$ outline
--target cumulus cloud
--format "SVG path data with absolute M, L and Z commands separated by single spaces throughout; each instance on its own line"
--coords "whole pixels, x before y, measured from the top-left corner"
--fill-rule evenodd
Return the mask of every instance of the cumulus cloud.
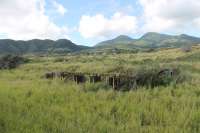
M 192 29 L 197 28 L 198 25 L 200 25 L 199 21 L 200 16 L 199 11 L 200 13 L 200 1 L 198 0 L 189 0 L 191 1 L 185 0 L 139 0 L 140 3 L 143 9 L 144 15 L 143 13 L 144 21 L 144 25 L 143 30 L 146 31 L 158 31 L 156 32 L 167 31 L 180 32 L 187 31 Z
M 36 38 L 43 39 L 49 38 L 54 39 L 56 39 L 62 37 L 67 37 L 68 29 L 67 27 L 60 27 L 50 20 L 49 16 L 45 15 L 45 0 L 1 0 L 0 3 L 0 32 L 2 34 L 8 38 L 17 39 L 26 39 L 24 40 Z
M 56 9 L 56 10 L 59 14 L 64 15 L 67 11 L 67 10 L 64 6 L 59 3 L 55 1 L 53 1 L 53 5 Z
M 94 15 L 96 16 L 83 15 L 81 18 L 79 26 L 79 31 L 83 37 L 88 38 L 92 38 L 101 37 L 105 38 L 121 34 L 128 34 L 136 32 L 137 28 L 137 22 L 136 17 L 127 15 L 122 13 L 117 12 L 110 18 L 106 18 L 104 15 L 100 14 Z

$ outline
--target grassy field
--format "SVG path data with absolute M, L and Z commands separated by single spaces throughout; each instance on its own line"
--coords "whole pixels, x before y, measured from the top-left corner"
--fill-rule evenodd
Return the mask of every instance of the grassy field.
M 186 53 L 178 49 L 161 50 L 157 52 L 146 53 L 107 55 L 81 55 L 67 56 L 45 57 L 40 57 L 28 56 L 32 60 L 28 63 L 20 66 L 19 68 L 11 70 L 0 70 L 0 133 L 134 133 L 187 133 L 200 133 L 200 47 L 196 47 L 190 52 Z M 144 87 L 138 88 L 137 90 L 126 92 L 114 91 L 108 86 L 103 83 L 89 84 L 89 83 L 78 85 L 72 82 L 65 82 L 58 79 L 52 80 L 47 80 L 41 77 L 47 72 L 52 71 L 59 71 L 96 72 L 100 73 L 119 72 L 127 73 L 128 72 L 146 68 L 167 67 L 170 66 L 179 67 L 187 78 L 183 83 L 177 84 L 171 84 L 168 86 L 162 86 L 151 89 Z

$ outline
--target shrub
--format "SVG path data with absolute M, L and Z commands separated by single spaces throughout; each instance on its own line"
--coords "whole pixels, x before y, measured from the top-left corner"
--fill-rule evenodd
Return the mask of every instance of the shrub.
M 192 50 L 192 46 L 189 45 L 185 45 L 181 47 L 181 50 L 184 52 L 190 52 Z
M 54 61 L 55 63 L 60 62 L 64 62 L 66 60 L 63 58 L 56 58 Z
M 152 88 L 153 88 L 157 86 L 164 86 L 168 85 L 173 82 L 178 83 L 176 82 L 182 81 L 183 78 L 181 77 L 180 70 L 177 68 L 156 68 L 158 69 L 152 68 L 154 69 L 145 69 L 139 70 L 136 74 L 136 80 L 137 86 L 146 86 Z
M 0 58 L 0 69 L 13 69 L 17 67 L 21 64 L 27 62 L 28 60 L 22 57 L 10 55 L 7 55 Z

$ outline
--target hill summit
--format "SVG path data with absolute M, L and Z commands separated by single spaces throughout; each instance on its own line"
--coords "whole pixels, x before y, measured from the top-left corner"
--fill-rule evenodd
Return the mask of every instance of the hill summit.
M 125 44 L 130 43 L 134 41 L 135 40 L 130 37 L 125 35 L 121 35 L 111 40 L 104 41 L 97 44 L 96 46 L 103 46 L 110 45 L 121 44 Z

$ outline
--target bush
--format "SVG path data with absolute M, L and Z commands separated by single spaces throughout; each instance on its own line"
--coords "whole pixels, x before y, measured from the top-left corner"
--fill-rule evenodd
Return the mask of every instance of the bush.
M 181 77 L 180 70 L 177 68 L 160 68 L 156 69 L 154 68 L 152 69 L 142 69 L 137 72 L 136 76 L 136 80 L 137 86 L 146 86 L 152 88 L 159 86 L 164 86 L 168 85 L 173 82 L 178 83 L 176 82 L 182 81 L 183 78 Z
M 181 47 L 181 50 L 184 52 L 190 52 L 192 50 L 192 46 L 188 45 L 184 45 L 186 46 Z
M 13 69 L 17 67 L 21 64 L 27 62 L 28 60 L 22 57 L 10 55 L 7 55 L 0 58 L 0 69 Z

